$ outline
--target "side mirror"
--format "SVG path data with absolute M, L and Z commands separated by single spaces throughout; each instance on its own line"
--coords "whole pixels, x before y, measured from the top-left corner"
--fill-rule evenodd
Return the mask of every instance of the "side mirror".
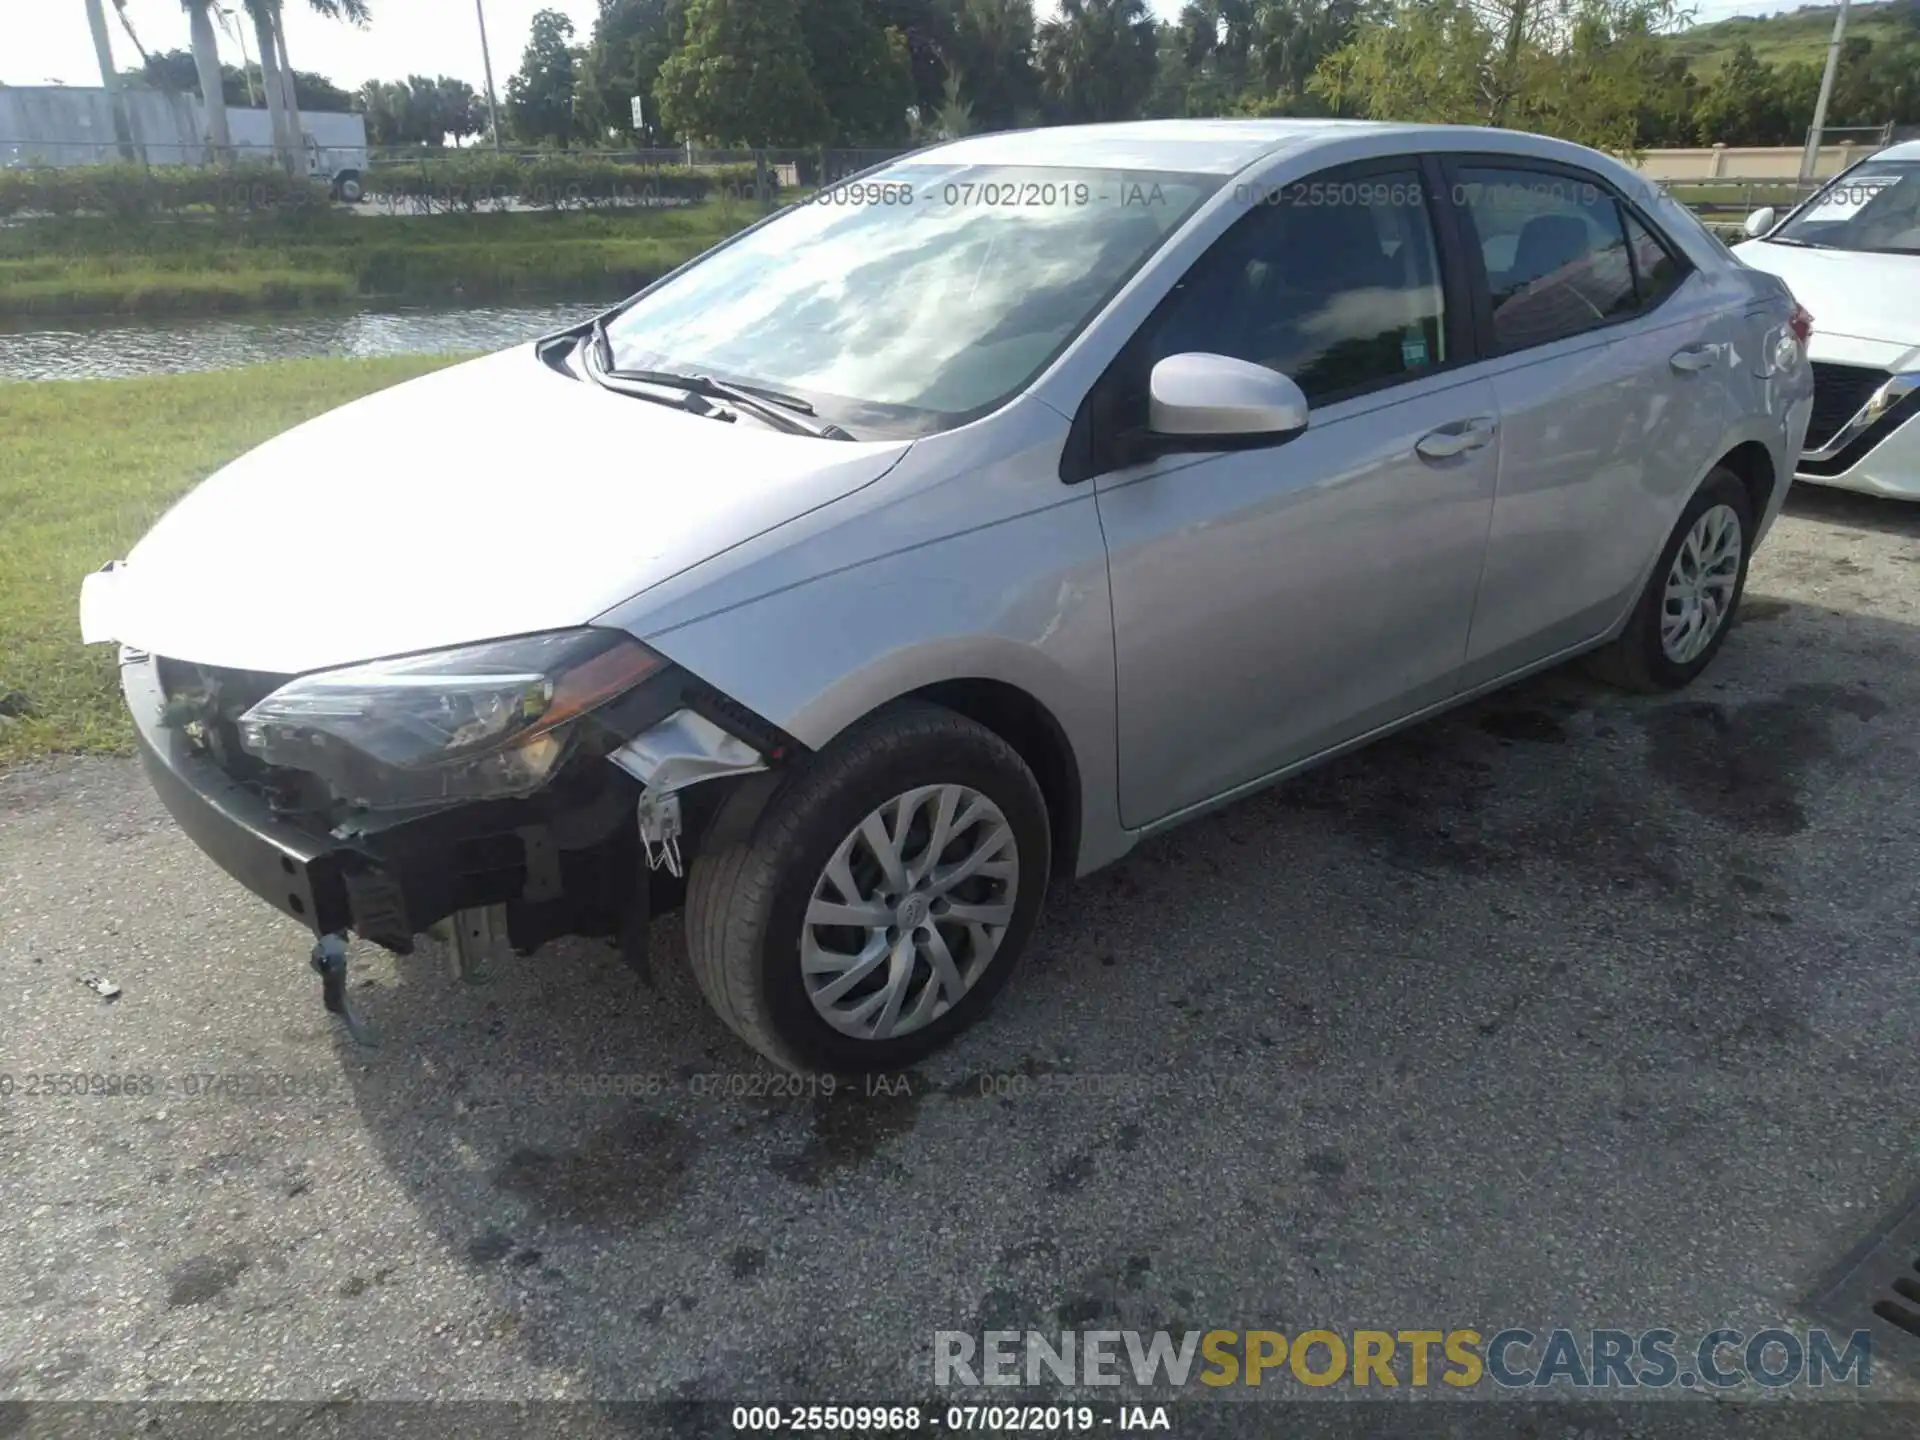
M 1290 438 L 1307 428 L 1310 407 L 1302 391 L 1291 378 L 1257 364 L 1217 354 L 1194 352 L 1172 355 L 1153 366 L 1149 388 L 1149 430 L 1154 440 L 1175 442 L 1178 448 L 1229 448 L 1270 444 Z
M 1743 225 L 1743 232 L 1750 238 L 1757 238 L 1772 229 L 1776 221 L 1776 211 L 1774 207 L 1768 206 L 1753 211 L 1746 219 Z

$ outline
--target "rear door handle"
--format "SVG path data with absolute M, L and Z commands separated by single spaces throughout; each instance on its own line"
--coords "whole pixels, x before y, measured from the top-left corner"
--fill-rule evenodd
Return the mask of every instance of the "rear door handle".
M 1671 356 L 1670 363 L 1674 370 L 1684 373 L 1703 371 L 1718 363 L 1724 348 L 1719 344 L 1702 343 L 1682 348 Z
M 1416 444 L 1417 453 L 1428 459 L 1445 459 L 1482 448 L 1493 440 L 1497 432 L 1497 422 L 1491 417 L 1484 416 L 1455 422 L 1439 427 L 1423 436 Z

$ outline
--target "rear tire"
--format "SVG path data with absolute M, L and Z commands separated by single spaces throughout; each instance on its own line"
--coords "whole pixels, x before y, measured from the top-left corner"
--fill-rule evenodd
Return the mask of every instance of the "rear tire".
M 1738 474 L 1718 466 L 1706 478 L 1681 515 L 1622 634 L 1587 658 L 1587 667 L 1596 677 L 1621 688 L 1648 694 L 1684 688 L 1710 665 L 1734 624 L 1744 590 L 1753 543 L 1754 521 L 1750 497 Z
M 1043 792 L 1019 754 L 994 732 L 942 707 L 909 701 L 863 720 L 794 773 L 750 822 L 723 809 L 691 866 L 686 912 L 688 950 L 694 975 L 709 1003 L 734 1032 L 771 1061 L 791 1070 L 860 1074 L 899 1069 L 933 1051 L 976 1020 L 1011 975 L 1037 918 L 1050 871 L 1050 832 Z M 727 806 L 757 807 L 761 797 L 742 787 Z

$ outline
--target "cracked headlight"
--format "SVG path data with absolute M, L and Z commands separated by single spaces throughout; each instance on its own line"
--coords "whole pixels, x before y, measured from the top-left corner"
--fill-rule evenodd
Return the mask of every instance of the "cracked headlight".
M 373 807 L 524 796 L 544 786 L 571 748 L 577 733 L 575 721 L 622 695 L 665 665 L 663 658 L 619 631 L 578 629 L 467 646 L 309 674 L 287 683 L 246 712 L 238 722 L 242 747 L 268 765 L 308 772 L 326 782 L 338 798 Z

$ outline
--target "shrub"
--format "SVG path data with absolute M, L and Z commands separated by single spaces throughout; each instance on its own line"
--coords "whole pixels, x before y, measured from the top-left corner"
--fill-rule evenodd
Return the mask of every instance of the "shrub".
M 757 175 L 752 165 L 701 167 L 638 164 L 552 152 L 529 157 L 470 154 L 410 162 L 373 164 L 362 177 L 368 199 L 389 207 L 426 211 L 475 211 L 514 203 L 552 210 L 632 206 L 670 206 L 692 204 L 721 194 L 753 200 Z M 778 183 L 770 170 L 765 178 L 769 196 L 777 196 Z
M 273 165 L 244 165 L 224 170 L 187 166 L 149 166 L 122 164 L 0 169 L 0 218 L 36 213 L 64 216 L 87 214 L 134 220 L 199 210 L 230 211 L 282 211 L 329 204 L 329 184 L 305 177 L 291 178 Z

